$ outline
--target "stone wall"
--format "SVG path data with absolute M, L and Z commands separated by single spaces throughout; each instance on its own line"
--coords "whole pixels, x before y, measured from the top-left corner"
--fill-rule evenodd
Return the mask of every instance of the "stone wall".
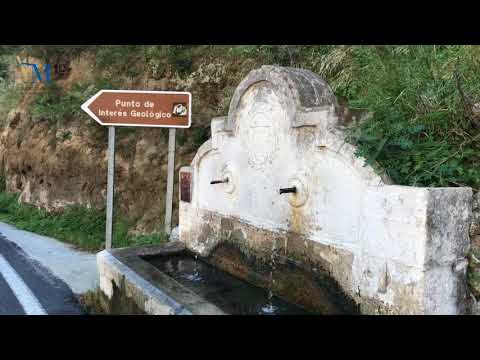
M 238 86 L 232 99 L 228 116 L 213 119 L 211 124 L 212 138 L 200 147 L 190 166 L 180 169 L 180 203 L 179 208 L 180 238 L 190 250 L 207 257 L 221 243 L 232 241 L 240 248 L 265 260 L 279 248 L 283 256 L 311 270 L 319 268 L 330 276 L 364 313 L 411 314 L 457 314 L 467 312 L 469 297 L 466 278 L 467 256 L 470 246 L 469 230 L 471 219 L 472 190 L 468 188 L 417 188 L 393 185 L 388 178 L 380 176 L 360 158 L 355 156 L 356 148 L 347 143 L 337 100 L 327 83 L 311 72 L 299 69 L 266 66 L 251 72 Z M 281 189 L 295 188 L 295 192 L 280 194 Z M 212 179 L 224 182 L 211 184 Z
M 472 207 L 472 222 L 470 230 L 471 244 L 471 250 L 469 258 L 468 280 L 472 298 L 472 313 L 480 316 L 480 193 L 478 192 L 474 195 Z

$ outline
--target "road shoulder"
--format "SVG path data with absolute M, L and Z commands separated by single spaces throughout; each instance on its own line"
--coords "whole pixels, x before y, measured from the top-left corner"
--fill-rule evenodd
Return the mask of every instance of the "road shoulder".
M 4 235 L 8 240 L 14 243 L 18 246 L 30 257 L 35 260 L 57 277 L 66 283 L 72 290 L 76 294 L 81 294 L 97 288 L 99 280 L 95 254 L 85 252 L 74 249 L 71 245 L 63 243 L 55 239 L 43 236 L 26 231 L 20 230 L 11 225 L 0 222 L 0 234 Z

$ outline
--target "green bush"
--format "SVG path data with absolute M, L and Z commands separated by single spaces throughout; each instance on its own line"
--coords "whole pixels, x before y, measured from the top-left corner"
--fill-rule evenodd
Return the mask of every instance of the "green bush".
M 0 173 L 0 193 L 6 191 L 6 180 L 5 175 L 4 173 Z
M 80 249 L 88 251 L 96 251 L 104 248 L 105 236 L 105 211 L 77 206 L 68 207 L 61 212 L 50 213 L 45 210 L 18 201 L 18 195 L 0 192 L 0 220 L 12 224 L 21 229 L 52 237 L 71 244 Z M 145 235 L 136 237 L 128 235 L 131 223 L 123 218 L 117 218 L 114 224 L 112 246 L 117 248 L 135 245 L 157 244 L 166 240 L 166 235 L 162 234 Z
M 193 71 L 193 65 L 195 56 L 194 52 L 195 50 L 201 46 L 178 45 L 160 45 L 158 46 L 153 46 L 145 47 L 145 55 L 146 63 L 149 64 L 150 74 L 153 78 L 158 79 L 166 76 L 166 70 L 170 67 L 173 71 L 178 73 L 181 77 Z
M 358 154 L 366 158 L 368 163 L 378 162 L 396 183 L 417 186 L 448 186 L 465 185 L 480 189 L 480 169 L 477 165 L 480 160 L 479 131 L 474 125 L 470 113 L 472 104 L 480 100 L 480 80 L 479 47 L 469 46 L 347 46 L 336 48 L 321 57 L 316 69 L 332 86 L 336 93 L 347 98 L 351 107 L 369 110 L 374 115 L 350 129 L 349 140 L 358 145 Z M 472 103 L 466 104 L 456 80 L 456 73 L 460 81 L 460 86 L 470 99 Z
M 134 238 L 133 239 L 132 243 L 135 247 L 136 246 L 155 245 L 158 244 L 169 241 L 168 240 L 168 236 L 164 233 L 154 233 L 156 234 L 144 235 L 140 235 Z
M 3 81 L 7 80 L 9 71 L 9 64 L 8 62 L 4 60 L 4 58 L 0 56 L 0 80 L 4 80 Z
M 96 51 L 95 56 L 97 69 L 104 70 L 109 70 L 115 77 L 119 74 L 132 78 L 140 75 L 142 70 L 142 66 L 144 62 L 145 55 L 143 46 L 135 45 L 105 45 L 99 47 Z
M 210 138 L 210 128 L 208 127 L 195 127 L 193 128 L 192 129 L 192 139 L 194 146 L 198 148 L 200 146 Z
M 60 60 L 70 60 L 84 52 L 92 50 L 96 46 L 92 45 L 20 45 L 15 48 L 9 49 L 10 51 L 15 50 L 18 52 L 21 51 L 25 51 L 28 56 L 34 57 L 46 62 L 54 63 Z
M 172 64 L 174 68 L 181 76 L 187 74 L 192 71 L 193 64 L 192 51 L 192 46 L 187 46 L 173 45 L 168 47 L 167 58 L 170 64 Z
M 31 112 L 34 117 L 39 118 L 44 118 L 52 122 L 64 123 L 75 118 L 82 117 L 87 118 L 80 106 L 98 90 L 93 85 L 85 84 L 74 84 L 70 90 L 66 93 L 54 83 L 52 83 L 47 86 L 45 91 L 39 94 L 31 106 Z
M 8 112 L 16 106 L 21 99 L 22 93 L 18 90 L 8 84 L 8 80 L 4 80 L 0 78 L 0 124 L 3 124 L 5 122 Z

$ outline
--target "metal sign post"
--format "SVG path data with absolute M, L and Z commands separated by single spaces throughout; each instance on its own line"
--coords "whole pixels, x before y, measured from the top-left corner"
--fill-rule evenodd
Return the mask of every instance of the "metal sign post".
M 172 127 L 169 131 L 168 159 L 167 189 L 166 194 L 165 224 L 165 232 L 169 235 L 171 232 L 172 205 L 173 199 L 174 172 L 175 162 L 175 143 L 176 129 Z
M 107 182 L 107 195 L 106 218 L 106 224 L 105 249 L 111 249 L 112 245 L 113 223 L 113 212 L 114 190 L 114 179 L 115 157 L 115 126 L 108 126 L 108 159 Z

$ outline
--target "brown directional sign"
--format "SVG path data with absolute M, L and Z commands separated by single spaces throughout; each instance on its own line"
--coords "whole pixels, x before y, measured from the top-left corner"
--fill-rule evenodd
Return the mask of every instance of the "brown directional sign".
M 95 95 L 83 104 L 81 108 L 101 125 L 112 126 L 165 127 L 178 128 L 188 128 L 191 124 L 191 96 L 190 92 L 156 91 L 120 90 L 101 90 Z

